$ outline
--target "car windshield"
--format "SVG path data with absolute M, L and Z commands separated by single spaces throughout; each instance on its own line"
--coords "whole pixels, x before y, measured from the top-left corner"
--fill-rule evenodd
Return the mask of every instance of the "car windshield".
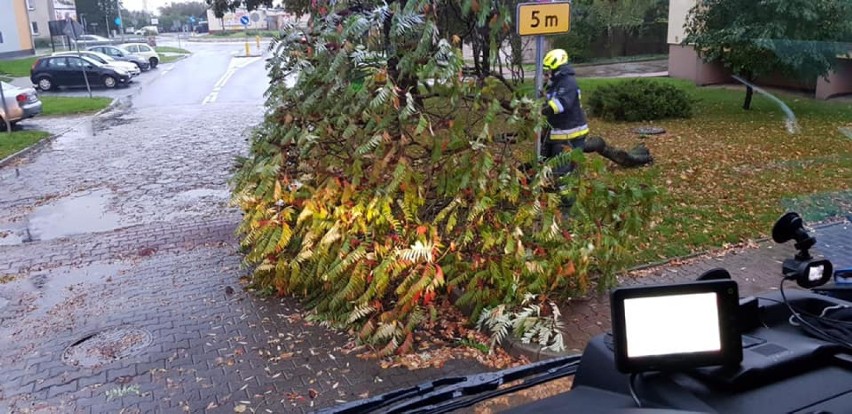
M 93 55 L 91 56 L 96 56 L 96 57 L 108 62 L 114 62 L 115 60 L 114 58 L 110 56 L 103 53 L 97 52 L 89 52 Z
M 817 232 L 810 256 L 839 261 L 822 271 L 852 269 L 852 0 L 0 0 L 0 79 L 43 97 L 43 113 L 37 107 L 15 119 L 14 146 L 0 130 L 0 389 L 0 412 L 33 412 L 35 404 L 65 412 L 307 412 L 388 392 L 437 380 L 524 365 L 524 360 L 579 353 L 613 327 L 609 293 L 619 286 L 693 281 L 706 270 L 725 267 L 746 297 L 778 291 L 792 244 L 778 245 L 772 240 L 775 219 L 792 211 Z M 852 377 L 821 388 L 852 399 Z M 663 335 L 648 335 L 642 353 L 654 357 Z M 811 402 L 768 412 L 842 407 Z M 8 163 L 4 158 L 45 137 L 41 145 Z M 766 360 L 795 357 L 769 346 Z M 93 54 L 53 56 L 53 51 L 86 50 Z M 836 278 L 852 293 L 852 276 Z M 664 329 L 664 323 L 647 323 L 641 330 Z M 793 317 L 786 330 L 806 328 Z M 815 319 L 823 310 L 807 307 Z
M 97 67 L 101 67 L 105 66 L 104 64 L 88 56 L 80 56 L 81 59 L 87 63 Z

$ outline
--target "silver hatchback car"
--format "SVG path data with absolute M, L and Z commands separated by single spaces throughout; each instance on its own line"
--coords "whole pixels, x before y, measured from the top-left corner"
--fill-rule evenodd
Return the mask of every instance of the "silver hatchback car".
M 0 87 L 2 87 L 3 95 L 5 98 L 5 106 L 0 101 L 0 129 L 5 129 L 5 124 L 4 120 L 8 120 L 13 125 L 25 119 L 34 117 L 42 113 L 42 104 L 35 89 L 31 88 L 22 88 L 0 81 Z

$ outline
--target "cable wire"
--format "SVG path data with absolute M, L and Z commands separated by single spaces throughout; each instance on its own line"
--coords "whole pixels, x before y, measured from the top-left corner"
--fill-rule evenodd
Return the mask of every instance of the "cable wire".
M 791 324 L 793 317 L 806 326 L 815 333 L 823 337 L 822 339 L 832 342 L 852 350 L 852 344 L 844 338 L 841 338 L 830 333 L 814 325 L 801 316 L 803 314 L 820 319 L 825 319 L 832 320 L 829 318 L 825 318 L 814 315 L 809 315 L 805 312 L 797 312 L 791 305 L 786 296 L 784 289 L 784 282 L 788 279 L 782 279 L 779 288 L 783 301 L 791 313 Z
M 637 394 L 635 390 L 635 380 L 641 373 L 632 373 L 629 378 L 629 389 L 631 396 L 635 403 L 638 408 L 642 408 L 643 407 L 642 403 Z

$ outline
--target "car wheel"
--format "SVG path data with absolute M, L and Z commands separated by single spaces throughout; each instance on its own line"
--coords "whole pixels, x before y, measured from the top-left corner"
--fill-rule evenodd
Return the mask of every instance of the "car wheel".
M 115 87 L 117 83 L 116 79 L 113 77 L 109 75 L 105 75 L 103 78 L 103 82 L 105 87 L 110 89 Z
M 43 91 L 48 91 L 53 89 L 55 85 L 53 84 L 51 79 L 47 77 L 41 77 L 37 82 L 38 87 Z
M 156 68 L 159 62 L 157 58 L 152 57 L 152 58 L 149 59 L 151 69 Z

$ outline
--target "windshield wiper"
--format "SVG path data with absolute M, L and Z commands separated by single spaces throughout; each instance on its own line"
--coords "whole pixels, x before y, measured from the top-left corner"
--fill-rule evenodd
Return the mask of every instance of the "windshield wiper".
M 393 391 L 366 399 L 347 403 L 318 411 L 321 414 L 395 413 L 443 413 L 472 405 L 497 396 L 518 391 L 560 378 L 575 374 L 580 361 L 580 355 L 572 355 L 489 373 L 480 373 L 467 376 L 444 378 L 400 390 Z M 524 381 L 501 389 L 503 385 L 522 380 Z

